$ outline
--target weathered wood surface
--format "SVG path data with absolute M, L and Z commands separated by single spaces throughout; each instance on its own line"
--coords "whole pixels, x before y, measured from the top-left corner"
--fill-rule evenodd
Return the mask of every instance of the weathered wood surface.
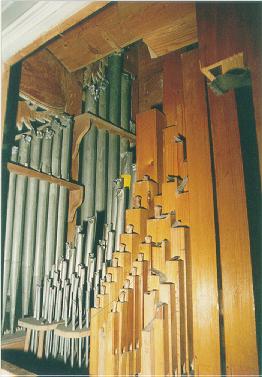
M 47 50 L 44 49 L 39 51 L 38 51 L 23 61 L 22 66 L 20 88 L 20 93 L 34 102 L 45 108 L 58 111 L 65 111 L 72 115 L 77 115 L 81 113 L 82 95 L 82 81 L 81 72 L 70 74 L 54 56 Z
M 207 107 L 205 97 L 205 85 L 204 78 L 199 69 L 199 57 L 197 49 L 182 55 L 184 101 L 188 158 L 190 229 L 191 264 L 192 284 L 193 333 L 194 370 L 196 375 L 211 374 L 220 374 L 220 345 L 217 277 L 216 244 L 214 217 L 214 204 L 211 169 Z
M 115 2 L 108 6 L 95 16 L 81 23 L 75 27 L 64 33 L 62 37 L 58 38 L 48 45 L 48 49 L 56 56 L 69 71 L 75 71 L 111 53 L 136 41 L 149 38 L 149 42 L 153 44 L 153 48 L 159 53 L 164 54 L 170 48 L 175 48 L 174 39 L 179 41 L 179 47 L 194 43 L 196 39 L 195 18 L 195 5 L 192 3 L 168 2 Z M 169 26 L 169 31 L 173 30 L 167 44 L 171 43 L 171 47 L 166 47 L 160 46 L 167 43 L 165 35 L 161 29 Z M 152 42 L 152 25 L 154 25 L 154 33 L 160 30 L 155 36 Z

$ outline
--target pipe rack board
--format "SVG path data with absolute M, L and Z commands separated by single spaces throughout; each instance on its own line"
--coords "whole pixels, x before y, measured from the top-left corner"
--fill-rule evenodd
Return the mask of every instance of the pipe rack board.
M 216 180 L 217 204 L 219 227 L 220 252 L 221 266 L 225 341 L 226 363 L 226 371 L 231 374 L 238 375 L 257 375 L 258 369 L 255 317 L 249 233 L 244 178 L 235 98 L 232 92 L 216 97 L 209 89 L 208 94 L 210 109 Z
M 198 61 L 199 57 L 197 49 L 182 55 L 183 81 L 185 114 L 188 155 L 189 195 L 190 225 L 190 233 L 192 288 L 193 328 L 194 367 L 196 375 L 211 374 L 220 374 L 220 347 L 217 275 L 215 226 L 214 221 L 214 209 L 209 140 L 207 108 L 205 98 L 205 85 L 204 78 L 199 69 Z

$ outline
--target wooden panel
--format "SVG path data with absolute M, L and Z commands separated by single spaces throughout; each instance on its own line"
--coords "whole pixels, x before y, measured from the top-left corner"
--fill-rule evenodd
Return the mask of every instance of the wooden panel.
M 162 130 L 165 125 L 165 118 L 163 114 L 157 110 L 155 109 L 143 113 L 139 113 L 136 120 L 137 124 L 137 142 L 136 146 L 137 160 L 137 180 L 141 180 L 144 175 L 149 175 L 151 179 L 157 182 L 162 182 L 163 167 L 162 144 Z
M 216 96 L 209 90 L 210 113 L 212 129 L 216 182 L 219 227 L 223 298 L 224 327 L 225 335 L 226 365 L 227 373 L 240 375 L 257 374 L 258 369 L 253 291 L 249 233 L 241 151 L 235 99 L 233 92 L 220 96 Z
M 188 161 L 189 189 L 190 231 L 191 258 L 192 288 L 193 322 L 193 335 L 194 367 L 196 375 L 209 374 L 220 374 L 220 347 L 217 276 L 216 253 L 213 194 L 212 183 L 208 126 L 207 109 L 205 99 L 205 89 L 204 78 L 199 70 L 198 51 L 194 50 L 182 55 L 183 77 L 185 115 L 187 135 Z
M 169 25 L 174 30 L 178 29 L 177 34 L 180 40 L 186 35 L 191 35 L 192 26 L 195 22 L 194 16 L 195 12 L 195 8 L 193 3 L 168 2 L 115 2 L 93 17 L 85 21 L 63 34 L 63 36 L 50 43 L 48 47 L 53 54 L 60 60 L 69 71 L 74 71 L 83 67 L 111 53 L 115 50 L 152 35 L 152 24 L 155 31 L 165 26 Z M 185 22 L 181 24 L 181 18 L 191 19 L 191 22 Z M 192 43 L 188 37 L 186 43 Z M 160 32 L 160 39 L 163 37 Z M 195 42 L 195 34 L 193 39 Z

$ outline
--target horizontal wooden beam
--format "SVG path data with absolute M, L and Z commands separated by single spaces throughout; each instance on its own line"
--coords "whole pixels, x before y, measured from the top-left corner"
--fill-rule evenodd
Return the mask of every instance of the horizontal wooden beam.
M 142 39 L 148 42 L 152 47 L 158 56 L 177 48 L 181 48 L 196 42 L 197 38 L 196 25 L 195 6 L 193 2 L 155 2 L 149 1 L 143 2 L 139 2 L 119 1 L 121 2 L 112 2 L 110 6 L 104 8 L 101 12 L 72 28 L 61 36 L 49 44 L 48 48 L 69 71 L 75 71 L 88 65 L 93 62 L 98 60 L 117 50 Z

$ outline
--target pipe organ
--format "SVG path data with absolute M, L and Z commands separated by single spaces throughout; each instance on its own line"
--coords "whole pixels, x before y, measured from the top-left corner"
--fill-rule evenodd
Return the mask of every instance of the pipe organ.
M 48 107 L 26 92 L 26 63 L 23 67 L 16 134 L 11 145 L 7 167 L 9 173 L 2 270 L 2 338 L 24 332 L 23 350 L 35 360 L 64 364 L 74 374 L 86 374 L 92 376 L 145 376 L 258 375 L 256 327 L 255 316 L 259 310 L 257 302 L 253 300 L 254 261 L 249 248 L 242 249 L 220 220 L 228 220 L 228 210 L 220 204 L 225 202 L 232 208 L 224 182 L 230 173 L 235 183 L 234 166 L 239 174 L 240 189 L 236 192 L 243 206 L 240 212 L 247 227 L 237 234 L 247 246 L 252 225 L 245 194 L 246 172 L 242 165 L 241 153 L 245 154 L 240 126 L 242 120 L 238 102 L 229 93 L 214 93 L 212 89 L 237 69 L 248 71 L 241 54 L 221 60 L 222 73 L 217 75 L 217 65 L 199 66 L 204 52 L 192 36 L 191 44 L 174 48 L 170 40 L 173 31 L 162 25 L 153 37 L 144 31 L 145 24 L 140 24 L 142 34 L 126 43 L 127 35 L 119 36 L 103 31 L 103 37 L 111 47 L 94 53 L 90 46 L 87 52 L 73 61 L 60 43 L 55 41 L 45 52 L 48 62 L 59 71 L 57 56 L 69 70 L 63 71 L 59 79 L 66 80 L 53 94 L 61 93 L 68 103 L 75 101 L 74 90 L 78 85 L 77 96 L 79 112 L 70 111 L 70 106 Z M 234 305 L 244 310 L 247 320 L 239 337 L 234 312 Z M 161 8 L 158 22 L 169 21 L 169 13 Z M 103 11 L 110 29 L 111 15 L 109 6 Z M 227 236 L 233 246 L 232 257 L 226 252 Z M 236 361 L 236 348 L 249 355 Z M 236 90 L 247 88 L 238 77 Z M 98 12 L 96 28 L 99 34 L 102 29 Z M 220 127 L 223 132 L 225 144 L 219 139 Z M 83 26 L 79 36 L 90 31 Z M 157 17 L 148 9 L 144 9 L 152 18 Z M 232 139 L 232 146 L 226 138 L 227 131 Z M 132 11 L 126 22 L 132 25 Z M 157 48 L 158 37 L 164 43 Z M 79 72 L 74 75 L 75 66 L 79 65 Z M 116 23 L 117 32 L 123 26 Z M 121 42 L 115 44 L 112 35 Z M 229 278 L 231 267 L 235 275 Z M 232 294 L 232 306 L 228 301 Z M 86 57 L 88 65 L 82 64 Z

